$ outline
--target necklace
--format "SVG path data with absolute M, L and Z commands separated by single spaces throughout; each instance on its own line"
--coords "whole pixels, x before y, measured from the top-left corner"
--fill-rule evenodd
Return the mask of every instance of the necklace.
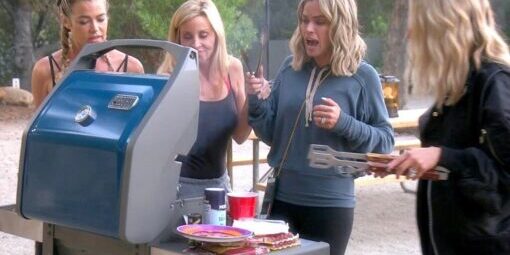
M 114 69 L 107 55 L 108 54 L 103 54 L 101 57 L 105 63 L 106 63 L 108 67 L 107 71 L 112 71 L 113 73 Z
M 315 76 L 316 71 L 318 67 L 314 67 L 310 76 L 310 79 L 308 83 L 306 92 L 305 97 L 305 127 L 308 127 L 310 122 L 312 121 L 313 111 L 313 100 L 315 95 L 318 88 L 322 83 L 328 76 L 330 73 L 329 67 L 321 68 L 317 76 Z M 326 72 L 324 76 L 322 75 Z

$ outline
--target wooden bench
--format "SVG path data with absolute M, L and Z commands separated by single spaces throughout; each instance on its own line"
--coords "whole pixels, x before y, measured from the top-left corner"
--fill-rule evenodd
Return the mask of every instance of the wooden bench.
M 252 142 L 252 158 L 238 158 L 234 159 L 232 147 L 232 139 L 227 147 L 227 169 L 230 180 L 231 187 L 233 187 L 233 167 L 237 166 L 252 165 L 252 187 L 255 187 L 259 180 L 259 168 L 260 164 L 267 163 L 267 157 L 260 158 L 259 154 L 260 141 L 253 131 L 249 134 L 248 140 Z
M 401 137 L 396 137 L 394 147 L 394 151 L 401 152 L 407 149 L 412 148 L 421 147 L 421 142 L 418 137 L 412 136 L 399 136 Z
M 390 123 L 395 131 L 397 131 L 405 129 L 410 129 L 417 128 L 418 126 L 418 119 L 426 110 L 426 108 L 418 108 L 420 109 L 399 110 L 398 113 L 399 116 L 395 118 L 391 118 L 389 119 Z
M 227 169 L 230 179 L 232 188 L 233 186 L 233 168 L 236 166 L 252 165 L 253 176 L 252 179 L 252 183 L 254 190 L 265 191 L 265 183 L 259 183 L 259 174 L 260 164 L 267 163 L 267 158 L 265 157 L 260 158 L 259 151 L 260 141 L 256 135 L 252 132 L 248 138 L 252 143 L 252 158 L 237 158 L 234 160 L 232 149 L 232 143 L 228 144 L 227 155 Z M 392 126 L 395 131 L 411 129 L 416 129 L 418 125 L 418 118 L 426 111 L 425 107 L 420 109 L 402 110 L 398 111 L 399 117 L 389 119 Z M 421 143 L 417 137 L 413 136 L 403 136 L 401 137 L 396 137 L 394 148 L 395 152 L 401 152 L 404 150 L 409 148 L 420 147 Z

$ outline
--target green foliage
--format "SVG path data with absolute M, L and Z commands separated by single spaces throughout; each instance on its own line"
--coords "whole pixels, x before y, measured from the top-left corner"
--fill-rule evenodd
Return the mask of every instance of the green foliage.
M 250 47 L 253 40 L 255 40 L 257 31 L 252 20 L 241 11 L 240 7 L 246 4 L 246 0 L 226 0 L 222 1 L 215 1 L 219 10 L 223 20 L 227 37 L 227 46 L 230 53 L 239 57 L 241 49 L 242 51 Z
M 498 25 L 501 32 L 504 33 L 507 38 L 510 38 L 510 1 L 506 0 L 490 0 L 491 5 L 494 11 L 494 15 L 496 20 L 497 25 Z M 506 41 L 509 42 L 509 40 Z
M 60 34 L 60 27 L 56 15 L 48 9 L 44 10 L 34 11 L 32 15 L 33 22 L 32 26 L 33 36 L 33 44 L 36 49 L 49 45 L 55 42 L 59 42 Z M 44 55 L 57 49 L 48 49 L 49 52 L 43 52 Z
M 377 37 L 383 37 L 387 34 L 389 26 L 389 21 L 388 17 L 384 17 L 381 15 L 377 16 L 375 16 L 371 21 L 370 19 L 369 25 L 367 31 L 368 31 L 367 35 Z
M 11 26 L 3 25 L 0 31 L 0 86 L 9 84 L 8 82 L 12 76 L 13 70 L 13 64 L 11 63 L 13 58 L 12 42 L 13 40 L 13 27 Z M 0 8 L 0 24 L 9 24 L 9 17 L 5 9 Z
M 393 0 L 358 0 L 358 16 L 362 29 L 363 35 L 373 37 L 386 35 L 388 29 L 393 5 Z M 292 35 L 297 25 L 297 15 L 296 11 L 299 0 L 284 0 L 274 1 L 270 1 L 271 39 L 289 39 Z
M 137 2 L 137 10 L 136 14 L 141 24 L 142 29 L 145 31 L 150 38 L 159 39 L 163 40 L 167 38 L 168 29 L 172 16 L 174 12 L 185 0 L 170 1 L 164 0 L 155 0 L 144 3 L 141 1 Z
M 364 36 L 371 37 L 384 37 L 387 33 L 389 26 L 392 12 L 393 4 L 393 0 L 358 0 L 358 18 L 362 28 L 362 32 Z
M 270 38 L 273 39 L 289 39 L 292 35 L 297 25 L 297 6 L 299 2 L 298 0 L 285 0 L 277 1 L 271 0 L 269 4 L 270 8 L 270 25 L 271 23 Z
M 168 1 L 166 0 L 145 0 L 141 1 L 110 0 L 110 11 L 109 38 L 145 38 L 166 40 L 167 36 L 169 24 L 173 13 L 185 0 Z M 256 33 L 253 22 L 248 16 L 243 13 L 241 8 L 246 5 L 247 0 L 223 0 L 221 1 L 215 1 L 223 20 L 227 36 L 227 43 L 230 54 L 238 55 L 240 50 L 248 48 L 255 37 Z

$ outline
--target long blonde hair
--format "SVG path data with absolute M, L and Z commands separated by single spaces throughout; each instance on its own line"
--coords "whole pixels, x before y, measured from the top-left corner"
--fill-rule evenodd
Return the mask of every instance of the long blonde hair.
M 332 74 L 337 76 L 342 75 L 349 76 L 355 73 L 361 62 L 366 52 L 366 45 L 359 33 L 359 23 L 357 17 L 357 8 L 355 0 L 301 0 L 298 6 L 297 12 L 298 20 L 298 24 L 289 43 L 289 46 L 293 55 L 292 67 L 296 70 L 300 70 L 306 62 L 310 60 L 310 57 L 306 55 L 303 39 L 303 36 L 300 31 L 300 24 L 302 19 L 302 15 L 304 7 L 307 2 L 315 1 L 319 2 L 321 12 L 326 18 L 330 24 L 329 36 L 331 41 L 332 47 L 331 58 L 330 62 Z
M 478 70 L 484 61 L 494 62 L 510 66 L 510 58 L 508 46 L 497 30 L 492 10 L 488 0 L 410 0 L 408 45 L 409 63 L 406 72 L 409 79 L 413 85 L 418 86 L 418 90 L 436 90 L 436 102 L 439 109 L 443 104 L 452 105 L 459 101 L 465 92 L 465 85 L 471 66 Z
M 179 34 L 181 25 L 194 18 L 200 16 L 207 18 L 215 33 L 216 37 L 216 46 L 212 58 L 212 67 L 209 74 L 219 73 L 222 77 L 226 76 L 229 64 L 224 27 L 221 17 L 217 8 L 211 0 L 188 0 L 177 9 L 172 18 L 169 26 L 167 39 L 171 42 L 181 44 Z M 172 73 L 175 62 L 172 56 L 167 53 L 164 60 L 158 69 L 157 73 Z

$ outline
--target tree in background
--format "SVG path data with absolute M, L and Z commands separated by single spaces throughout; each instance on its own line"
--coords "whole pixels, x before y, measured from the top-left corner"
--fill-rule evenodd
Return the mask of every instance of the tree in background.
M 393 0 L 358 0 L 358 18 L 360 22 L 361 28 L 360 30 L 364 38 L 376 39 L 385 37 L 390 23 Z M 292 35 L 297 25 L 297 6 L 299 1 L 295 0 L 269 0 L 270 10 L 270 24 L 271 22 L 270 36 L 271 40 L 288 40 Z M 371 64 L 379 69 L 382 65 L 382 58 L 377 56 L 373 58 Z M 377 53 L 376 55 L 381 53 L 382 49 Z
M 35 61 L 59 48 L 59 30 L 56 9 L 56 0 L 0 0 L 0 26 L 4 29 L 0 30 L 0 84 L 7 85 L 13 77 L 20 77 L 22 88 L 30 90 L 30 79 L 32 66 Z M 174 11 L 184 0 L 171 1 L 163 0 L 110 0 L 110 18 L 108 35 L 110 39 L 123 38 L 144 38 L 165 40 L 167 36 L 168 25 Z M 250 47 L 256 37 L 257 31 L 252 20 L 243 11 L 244 6 L 261 6 L 246 0 L 224 0 L 215 1 L 225 24 L 229 52 L 238 56 L 240 50 Z M 149 51 L 135 50 L 142 59 L 151 66 L 157 66 L 160 60 L 159 55 Z M 148 67 L 147 71 L 155 71 Z
M 495 12 L 497 24 L 499 24 L 501 28 L 501 30 L 508 36 L 506 37 L 510 37 L 510 1 L 506 0 L 491 0 L 491 3 Z
M 58 35 L 58 31 L 56 15 L 52 8 L 55 3 L 51 0 L 0 0 L 0 24 L 1 28 L 0 33 L 0 84 L 9 84 L 11 79 L 15 77 L 20 78 L 21 87 L 25 89 L 30 89 L 30 81 L 32 65 L 37 58 L 49 49 L 53 49 L 57 43 L 51 43 Z
M 29 0 L 2 0 L 0 3 L 8 15 L 13 26 L 12 34 L 12 54 L 10 55 L 13 67 L 10 70 L 14 76 L 19 77 L 21 82 L 21 86 L 25 89 L 30 77 L 28 70 L 31 70 L 33 59 L 32 30 L 31 31 L 32 17 L 32 6 Z
M 408 0 L 394 0 L 393 2 L 392 11 L 389 28 L 386 34 L 386 38 L 385 49 L 383 53 L 383 63 L 382 72 L 386 74 L 392 74 L 400 78 L 399 97 L 399 102 L 401 107 L 405 106 L 408 100 L 408 95 L 413 94 L 412 86 L 404 77 L 405 68 L 407 60 L 406 46 L 406 42 L 405 38 L 407 30 L 407 17 L 409 5 Z M 497 21 L 501 29 L 508 37 L 510 34 L 510 19 L 508 18 L 510 15 L 510 1 L 506 0 L 491 0 L 491 3 L 495 12 Z M 417 95 L 421 97 L 425 95 Z
M 363 37 L 384 37 L 387 33 L 390 22 L 391 16 L 394 0 L 358 0 L 358 18 L 362 27 L 361 29 Z
M 110 16 L 113 21 L 110 25 L 111 33 L 111 38 L 133 38 L 166 39 L 171 18 L 173 13 L 185 0 L 167 1 L 169 0 L 146 0 L 142 1 L 138 0 L 111 0 Z M 224 0 L 220 1 L 215 1 L 223 20 L 227 36 L 227 42 L 230 53 L 239 54 L 240 49 L 247 48 L 254 39 L 257 31 L 251 18 L 244 13 L 245 6 L 253 1 L 242 0 Z
M 167 1 L 169 0 L 128 0 L 110 0 L 110 20 L 109 29 L 111 32 L 109 38 L 141 38 L 165 40 L 167 37 L 168 29 L 173 12 L 186 0 Z M 254 39 L 257 32 L 251 19 L 241 11 L 247 3 L 247 0 L 223 0 L 221 1 L 215 1 L 223 20 L 227 37 L 227 45 L 229 53 L 239 56 L 240 49 L 245 49 L 249 47 Z M 162 59 L 161 52 L 138 50 L 138 54 L 134 53 L 132 54 L 146 61 L 143 62 L 149 64 L 145 70 L 153 73 Z
M 270 31 L 270 36 L 271 40 L 285 40 L 290 39 L 297 25 L 297 6 L 299 1 L 293 0 L 279 0 L 281 1 L 269 0 L 270 16 L 270 22 L 271 26 Z
M 35 60 L 59 48 L 59 30 L 55 6 L 57 0 L 0 0 L 0 56 L 0 84 L 9 85 L 12 77 L 20 77 L 22 87 L 29 90 L 31 69 Z M 225 24 L 229 52 L 238 56 L 241 49 L 250 48 L 257 40 L 257 33 L 264 23 L 264 2 L 269 2 L 271 19 L 270 39 L 289 39 L 296 26 L 296 16 L 297 0 L 215 0 Z M 405 53 L 404 37 L 407 12 L 405 5 L 409 4 L 404 0 L 358 0 L 358 15 L 362 26 L 361 30 L 365 38 L 382 38 L 386 42 L 381 63 L 372 63 L 380 72 L 395 75 L 403 80 L 403 63 L 401 59 Z M 109 38 L 135 38 L 166 39 L 169 22 L 173 12 L 185 0 L 110 0 L 110 13 Z M 496 17 L 503 31 L 510 36 L 510 0 L 491 0 L 496 12 Z M 140 51 L 141 58 L 156 65 L 160 61 L 159 54 L 151 54 L 146 51 Z M 402 83 L 401 99 L 405 101 L 408 86 Z
M 13 77 L 13 67 L 11 63 L 13 58 L 13 54 L 14 50 L 12 45 L 13 39 L 13 30 L 14 30 L 12 26 L 1 26 L 4 28 L 0 30 L 0 68 L 0 77 Z M 0 2 L 2 6 L 0 9 L 0 24 L 8 24 L 10 21 L 10 17 L 8 13 L 6 8 L 4 8 L 2 2 Z M 3 78 L 1 84 L 6 84 Z
M 383 61 L 382 74 L 390 74 L 398 77 L 400 81 L 399 86 L 399 106 L 402 107 L 406 105 L 409 89 L 408 83 L 404 76 L 407 59 L 406 40 L 405 38 L 407 30 L 407 16 L 409 5 L 408 0 L 395 0 L 393 6 L 389 28 L 386 34 L 386 37 L 383 56 Z

